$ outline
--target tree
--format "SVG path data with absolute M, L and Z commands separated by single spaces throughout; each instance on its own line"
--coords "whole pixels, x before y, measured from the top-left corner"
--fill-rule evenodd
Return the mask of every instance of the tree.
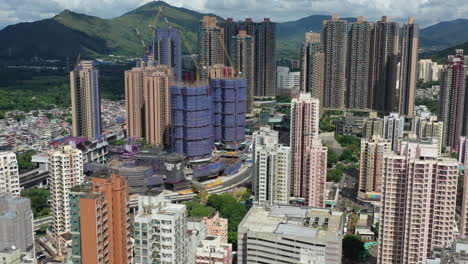
M 359 259 L 359 256 L 364 249 L 364 243 L 359 235 L 349 235 L 349 234 L 344 237 L 342 245 L 344 258 L 347 264 L 348 263 L 355 263 L 355 261 Z
M 332 167 L 338 162 L 339 158 L 338 154 L 333 150 L 334 149 L 329 148 L 328 149 L 327 165 L 330 169 Z
M 228 232 L 230 233 L 228 236 L 228 241 L 233 244 L 233 248 L 237 246 L 237 229 L 239 224 L 247 212 L 247 208 L 242 204 L 237 201 L 230 193 L 225 193 L 220 195 L 214 194 L 209 196 L 207 203 L 207 206 L 210 206 L 214 208 L 219 212 L 221 217 L 228 219 Z
M 33 189 L 23 190 L 21 193 L 22 196 L 30 199 L 31 201 L 31 208 L 33 212 L 35 218 L 41 217 L 49 215 L 50 211 L 48 200 L 50 194 L 48 190 L 44 189 L 36 188 L 31 188 Z
M 216 210 L 212 207 L 208 206 L 202 204 L 197 201 L 191 201 L 183 203 L 186 205 L 186 206 L 188 213 L 189 216 L 198 217 L 205 217 L 210 215 Z
M 23 172 L 31 170 L 35 168 L 35 165 L 31 162 L 32 156 L 36 154 L 36 151 L 32 150 L 30 150 L 17 154 L 17 158 L 18 166 L 20 173 Z
M 335 168 L 331 168 L 333 169 L 328 169 L 327 174 L 327 181 L 340 182 L 342 178 L 343 174 L 343 170 L 342 170 Z

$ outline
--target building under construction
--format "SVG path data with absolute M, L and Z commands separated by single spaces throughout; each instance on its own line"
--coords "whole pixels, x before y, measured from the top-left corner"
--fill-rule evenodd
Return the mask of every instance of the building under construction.
M 229 77 L 225 78 L 211 79 L 211 86 L 213 91 L 214 121 L 214 140 L 223 142 L 224 144 L 235 145 L 245 140 L 245 122 L 246 100 L 246 80 L 241 78 L 232 78 Z M 226 76 L 230 76 L 229 72 L 227 72 Z
M 173 128 L 172 139 L 173 151 L 179 153 L 186 155 L 190 160 L 196 160 L 210 158 L 211 156 L 213 144 L 213 104 L 211 92 L 209 85 L 196 83 L 192 84 L 187 83 L 171 86 L 171 101 Z

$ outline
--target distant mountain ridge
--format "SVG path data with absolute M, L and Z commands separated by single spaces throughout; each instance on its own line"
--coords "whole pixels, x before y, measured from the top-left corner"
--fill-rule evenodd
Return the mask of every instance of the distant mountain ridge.
M 206 15 L 214 14 L 205 14 L 184 8 L 172 6 L 162 1 L 153 1 L 139 7 L 116 18 L 106 19 L 77 13 L 67 10 L 51 18 L 29 23 L 21 23 L 5 27 L 0 33 L 0 58 L 30 58 L 36 56 L 47 58 L 62 58 L 76 56 L 79 52 L 84 57 L 92 58 L 98 56 L 111 54 L 141 57 L 143 53 L 143 48 L 135 32 L 135 27 L 139 30 L 146 42 L 150 39 L 151 29 L 148 25 L 153 24 L 158 8 L 163 5 L 165 15 L 170 22 L 183 28 L 192 50 L 196 52 L 197 30 L 199 21 Z M 304 33 L 308 31 L 320 32 L 323 20 L 332 18 L 331 16 L 321 15 L 313 15 L 294 21 L 277 23 L 277 58 L 299 58 L 299 48 L 304 37 Z M 450 47 L 468 41 L 468 19 L 457 19 L 457 20 L 442 22 L 421 30 L 420 39 L 420 48 L 427 48 L 434 47 L 440 49 Z M 165 27 L 164 19 L 159 19 L 159 25 Z M 355 21 L 355 18 L 343 18 L 349 21 Z

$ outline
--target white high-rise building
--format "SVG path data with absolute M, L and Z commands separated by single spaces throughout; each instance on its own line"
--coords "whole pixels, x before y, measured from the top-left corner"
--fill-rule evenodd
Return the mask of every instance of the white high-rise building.
M 49 160 L 50 192 L 52 224 L 52 233 L 58 236 L 63 233 L 67 233 L 71 232 L 70 196 L 70 189 L 75 186 L 83 184 L 84 180 L 83 169 L 83 160 L 82 151 L 71 146 L 65 145 L 49 152 Z
M 288 67 L 283 67 L 279 66 L 278 68 L 277 66 L 277 89 L 289 89 L 298 88 L 300 85 L 300 72 L 291 72 Z
M 186 206 L 182 204 L 173 204 L 169 201 L 164 199 L 164 194 L 157 196 L 140 196 L 138 202 L 138 212 L 134 218 L 134 233 L 135 245 L 134 249 L 135 255 L 135 264 L 158 263 L 184 264 L 188 263 L 188 255 L 190 251 L 188 248 L 189 239 L 187 233 L 187 217 Z
M 289 204 L 290 190 L 290 148 L 282 145 L 278 143 L 278 132 L 267 127 L 261 127 L 259 131 L 254 132 L 253 136 L 254 142 L 253 146 L 254 150 L 255 173 L 254 184 L 254 190 L 256 201 L 261 204 L 267 204 L 271 205 L 276 204 Z
M 398 139 L 402 137 L 403 137 L 404 129 L 404 125 L 405 119 L 397 113 L 390 113 L 390 115 L 384 117 L 384 137 L 385 139 L 389 139 L 391 142 L 392 150 L 396 150 L 398 145 Z
M 13 196 L 18 197 L 20 196 L 20 189 L 19 174 L 17 161 L 15 153 L 11 152 L 0 152 L 0 192 L 4 192 L 11 193 Z

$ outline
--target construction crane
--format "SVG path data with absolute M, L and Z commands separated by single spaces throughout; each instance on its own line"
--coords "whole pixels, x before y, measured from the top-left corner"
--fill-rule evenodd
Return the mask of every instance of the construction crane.
M 192 51 L 191 47 L 185 35 L 185 30 L 184 32 L 183 28 L 176 24 L 170 23 L 165 16 L 164 19 L 166 23 L 169 27 L 173 27 L 179 29 L 180 35 L 183 42 L 190 54 L 191 55 L 193 54 Z M 200 78 L 200 71 L 199 64 L 197 60 L 194 56 L 191 56 L 196 68 L 196 80 L 197 82 Z
M 153 49 L 157 48 L 155 47 L 156 35 L 157 24 L 160 17 L 163 11 L 163 6 L 159 6 L 155 19 L 153 23 L 154 24 L 149 25 L 149 26 L 152 30 L 152 37 L 151 41 L 153 50 L 154 54 L 156 51 Z M 150 53 L 149 49 L 148 51 L 148 55 Z
M 142 45 L 145 50 L 145 54 L 149 54 L 149 49 L 145 42 L 144 41 L 138 29 L 139 28 L 135 28 L 136 33 Z
M 80 61 L 80 58 L 81 54 L 79 53 L 77 57 L 77 61 L 74 68 L 74 70 L 75 72 L 77 68 Z
M 228 51 L 227 50 L 225 46 L 224 40 L 221 35 L 220 37 L 219 37 L 222 48 L 225 55 L 228 59 L 230 65 L 234 70 L 234 77 L 238 76 L 237 75 L 237 70 L 230 56 Z

